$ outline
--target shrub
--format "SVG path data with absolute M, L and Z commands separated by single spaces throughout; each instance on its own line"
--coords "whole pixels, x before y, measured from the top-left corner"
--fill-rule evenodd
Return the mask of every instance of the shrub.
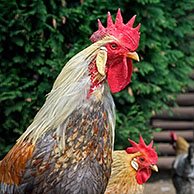
M 19 137 L 31 122 L 36 113 L 42 105 L 45 100 L 45 95 L 49 92 L 56 77 L 64 65 L 71 57 L 90 44 L 89 38 L 93 31 L 97 31 L 97 18 L 100 18 L 103 24 L 106 25 L 107 11 L 111 12 L 114 19 L 119 6 L 121 9 L 125 23 L 135 14 L 137 15 L 135 26 L 141 21 L 141 37 L 138 52 L 140 56 L 141 62 L 137 63 L 134 62 L 134 72 L 132 76 L 132 80 L 128 88 L 114 95 L 117 111 L 117 115 L 116 138 L 115 142 L 116 150 L 128 146 L 128 137 L 137 140 L 140 133 L 148 142 L 152 137 L 152 130 L 149 125 L 149 121 L 153 111 L 159 111 L 161 107 L 166 107 L 166 102 L 175 98 L 174 95 L 179 93 L 191 83 L 187 73 L 191 72 L 194 61 L 194 48 L 190 38 L 193 33 L 194 24 L 193 19 L 194 0 L 174 0 L 170 1 L 164 0 L 125 0 L 121 1 L 103 0 L 68 1 L 62 0 L 52 0 L 46 1 L 42 0 L 26 1 L 9 0 L 0 4 L 0 54 L 1 58 L 0 79 L 0 120 L 1 124 L 0 133 L 0 158 L 15 144 L 15 140 Z

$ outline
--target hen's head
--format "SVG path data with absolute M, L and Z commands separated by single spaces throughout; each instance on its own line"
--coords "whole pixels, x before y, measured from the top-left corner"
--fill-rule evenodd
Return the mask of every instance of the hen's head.
M 116 17 L 115 24 L 113 22 L 110 14 L 108 11 L 107 22 L 107 28 L 103 27 L 99 19 L 98 22 L 98 31 L 94 32 L 90 39 L 93 42 L 97 42 L 104 39 L 105 41 L 108 36 L 111 41 L 107 42 L 103 45 L 102 50 L 100 53 L 100 57 L 96 57 L 101 59 L 98 61 L 101 65 L 97 64 L 98 72 L 100 71 L 101 75 L 106 75 L 111 91 L 114 93 L 118 92 L 126 87 L 126 86 L 130 81 L 133 68 L 132 59 L 139 61 L 139 57 L 135 51 L 137 49 L 139 42 L 140 34 L 139 32 L 140 24 L 135 28 L 133 28 L 133 24 L 136 16 L 133 16 L 130 21 L 126 24 L 123 23 L 123 19 L 121 15 L 120 9 L 119 9 Z
M 158 157 L 156 151 L 155 152 L 155 148 L 156 147 L 152 148 L 153 144 L 153 141 L 147 146 L 144 141 L 142 137 L 140 135 L 139 143 L 140 144 L 138 144 L 133 141 L 129 139 L 129 140 L 132 145 L 132 147 L 127 148 L 126 151 L 129 155 L 130 154 L 138 153 L 138 155 L 132 159 L 131 164 L 132 167 L 137 171 L 136 175 L 136 179 L 139 184 L 142 184 L 146 182 L 151 175 L 151 170 L 158 171 L 158 169 L 156 165 Z
M 171 139 L 170 143 L 171 143 L 174 150 L 176 150 L 176 149 L 177 135 L 172 131 L 170 131 L 170 135 Z

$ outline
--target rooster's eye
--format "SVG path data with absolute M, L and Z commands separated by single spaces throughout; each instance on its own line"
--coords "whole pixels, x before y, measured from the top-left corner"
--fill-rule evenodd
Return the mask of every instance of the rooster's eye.
M 113 43 L 111 46 L 112 49 L 116 49 L 118 47 L 117 44 Z
M 140 158 L 140 161 L 143 162 L 146 160 L 144 158 Z

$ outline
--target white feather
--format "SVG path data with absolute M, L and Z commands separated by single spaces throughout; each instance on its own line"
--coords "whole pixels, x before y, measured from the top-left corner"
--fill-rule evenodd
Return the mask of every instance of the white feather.
M 68 116 L 79 106 L 83 105 L 87 98 L 88 93 L 90 88 L 91 82 L 89 74 L 89 66 L 92 61 L 95 57 L 102 46 L 116 39 L 113 37 L 109 36 L 93 44 L 73 57 L 65 66 L 57 78 L 50 93 L 47 96 L 46 100 L 44 104 L 35 117 L 32 123 L 17 141 L 22 141 L 26 139 L 34 144 L 35 144 L 38 138 L 44 133 L 49 130 L 57 130 L 58 133 L 61 133 L 60 125 L 67 121 Z M 115 118 L 114 107 L 114 103 L 107 86 L 105 86 L 104 99 L 105 107 L 108 111 L 108 118 L 111 125 L 112 141 L 113 143 L 114 137 Z M 64 140 L 65 136 L 65 127 L 62 134 L 62 141 Z M 65 146 L 63 141 L 61 144 L 61 148 Z M 67 123 L 63 125 L 67 126 Z

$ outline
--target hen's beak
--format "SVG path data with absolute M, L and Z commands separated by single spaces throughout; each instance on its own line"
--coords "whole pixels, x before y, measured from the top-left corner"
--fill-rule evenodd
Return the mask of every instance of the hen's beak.
M 139 57 L 137 53 L 135 52 L 130 52 L 126 53 L 126 56 L 134 60 L 139 61 Z
M 152 164 L 151 166 L 150 164 L 150 168 L 154 171 L 158 172 L 158 167 L 156 165 Z

